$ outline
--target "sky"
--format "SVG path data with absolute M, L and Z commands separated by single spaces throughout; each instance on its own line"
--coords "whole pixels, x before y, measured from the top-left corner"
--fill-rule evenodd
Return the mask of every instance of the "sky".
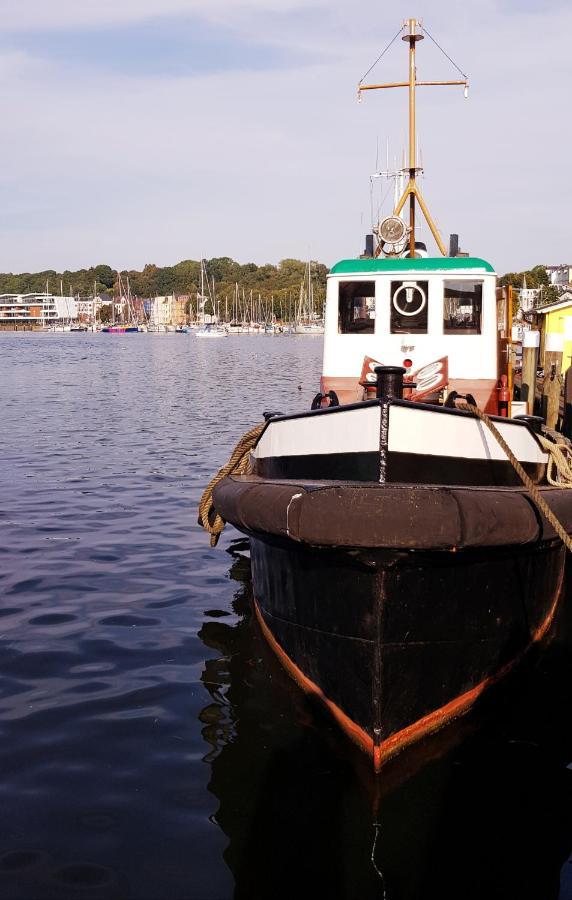
M 102 263 L 121 269 L 173 264 L 181 259 L 220 256 L 261 264 L 291 257 L 316 259 L 327 264 L 359 254 L 379 207 L 380 181 L 371 194 L 370 175 L 385 164 L 389 141 L 390 164 L 399 159 L 406 142 L 407 91 L 369 91 L 358 105 L 356 84 L 408 16 L 420 19 L 471 82 L 468 101 L 459 87 L 418 89 L 419 144 L 426 170 L 420 187 L 446 244 L 450 232 L 459 232 L 461 248 L 491 261 L 499 273 L 572 260 L 569 214 L 572 198 L 567 166 L 572 140 L 570 105 L 572 58 L 565 41 L 572 30 L 572 5 L 558 0 L 423 0 L 394 2 L 333 0 L 23 0 L 0 0 L 0 107 L 4 135 L 0 145 L 0 271 L 72 270 Z M 457 71 L 428 38 L 418 44 L 418 79 L 457 79 Z M 407 45 L 397 39 L 367 80 L 398 81 L 407 78 Z M 418 236 L 435 249 L 425 227 Z M 389 199 L 380 212 L 391 213 Z

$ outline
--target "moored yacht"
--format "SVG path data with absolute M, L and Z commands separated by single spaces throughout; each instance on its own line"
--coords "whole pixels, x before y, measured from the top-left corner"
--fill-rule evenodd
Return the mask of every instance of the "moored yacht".
M 113 325 L 108 325 L 101 328 L 101 333 L 114 333 L 118 334 L 133 333 L 139 333 L 139 326 L 135 324 L 111 324 Z
M 199 338 L 218 338 L 227 336 L 227 332 L 224 326 L 213 323 L 208 323 L 196 329 L 195 336 Z

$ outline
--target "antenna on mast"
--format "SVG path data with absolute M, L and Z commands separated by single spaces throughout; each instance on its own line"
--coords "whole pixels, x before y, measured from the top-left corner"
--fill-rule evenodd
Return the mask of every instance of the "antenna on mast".
M 399 217 L 409 198 L 409 255 L 415 257 L 415 206 L 417 201 L 442 255 L 446 256 L 447 252 L 436 226 L 429 212 L 417 183 L 417 176 L 422 173 L 422 168 L 417 165 L 416 121 L 416 88 L 420 86 L 432 86 L 459 85 L 464 87 L 464 95 L 468 97 L 468 78 L 437 43 L 420 21 L 413 19 L 408 19 L 358 84 L 358 98 L 361 102 L 361 91 L 403 87 L 407 87 L 409 94 L 409 155 L 408 166 L 403 166 L 409 177 L 404 190 L 394 209 L 394 217 Z M 463 80 L 443 81 L 417 81 L 415 59 L 417 42 L 423 41 L 425 33 L 463 76 Z M 402 40 L 409 44 L 409 74 L 408 81 L 378 84 L 364 84 L 364 80 L 397 38 L 403 31 Z M 417 32 L 419 27 L 424 33 Z
M 391 208 L 395 209 L 404 190 L 404 183 L 407 169 L 397 167 L 397 159 L 394 168 L 390 168 L 389 140 L 387 140 L 387 149 L 386 158 L 387 166 L 385 170 L 377 170 L 369 177 L 372 190 L 374 181 L 379 179 L 390 183 L 386 191 L 382 188 L 380 201 L 378 205 L 376 217 L 374 221 L 372 202 L 372 232 L 377 235 L 379 243 L 375 256 L 379 255 L 382 245 L 387 241 L 387 226 L 382 230 L 382 226 L 386 219 L 381 220 L 381 208 L 392 190 L 391 182 L 393 182 L 393 194 Z M 388 245 L 390 250 L 384 249 L 385 255 L 399 255 L 404 251 L 407 241 L 407 228 L 401 217 L 391 215 L 388 219 L 392 221 L 391 236 Z M 399 224 L 395 218 L 401 219 L 401 228 L 398 232 Z

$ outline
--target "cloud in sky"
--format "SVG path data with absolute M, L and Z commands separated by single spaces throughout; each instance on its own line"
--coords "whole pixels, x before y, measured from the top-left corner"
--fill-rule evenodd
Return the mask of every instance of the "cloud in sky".
M 249 70 L 266 71 L 281 66 L 296 68 L 304 62 L 305 55 L 294 48 L 284 48 L 279 45 L 250 38 L 248 34 L 242 35 L 225 25 L 215 25 L 195 15 L 165 19 L 147 20 L 135 23 L 92 27 L 88 29 L 79 27 L 19 32 L 0 36 L 0 49 L 19 52 L 48 63 L 57 63 L 63 74 L 65 69 L 72 69 L 75 78 L 77 69 L 129 74 L 133 76 L 170 75 L 202 75 L 223 70 Z
M 223 255 L 260 262 L 310 254 L 327 262 L 358 253 L 370 224 L 369 176 L 374 167 L 377 142 L 398 152 L 404 142 L 406 94 L 398 91 L 370 94 L 359 107 L 355 101 L 355 84 L 408 13 L 404 0 L 389 15 L 373 0 L 366 0 L 359 15 L 342 0 L 308 3 L 295 0 L 160 0 L 123 0 L 87 2 L 24 0 L 18 5 L 0 1 L 5 20 L 0 45 L 1 110 L 5 128 L 0 171 L 0 270 L 77 267 L 104 261 L 119 267 L 139 267 L 149 261 L 166 264 L 188 257 Z M 571 190 L 560 178 L 572 130 L 566 111 L 571 62 L 545 36 L 569 32 L 572 16 L 565 7 L 507 12 L 508 0 L 468 0 L 462 11 L 452 2 L 420 0 L 417 12 L 446 50 L 471 75 L 471 102 L 465 103 L 458 89 L 419 90 L 419 131 L 427 177 L 422 188 L 443 233 L 460 231 L 462 245 L 492 261 L 500 271 L 568 258 L 572 250 L 565 218 Z M 420 47 L 419 77 L 454 77 L 454 71 L 427 39 Z M 406 70 L 405 46 L 398 40 L 373 74 L 376 79 L 398 80 Z
M 208 20 L 215 21 L 239 19 L 254 13 L 298 10 L 322 4 L 324 0 L 207 0 L 119 0 L 39 0 L 22 0 L 17 5 L 11 0 L 0 0 L 0 15 L 4 31 L 17 30 L 44 30 L 82 27 L 89 28 L 120 24 L 141 22 L 146 20 L 197 14 Z

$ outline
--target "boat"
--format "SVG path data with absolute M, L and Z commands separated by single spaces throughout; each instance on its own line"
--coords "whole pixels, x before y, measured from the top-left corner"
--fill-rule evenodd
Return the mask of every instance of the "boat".
M 117 281 L 118 299 L 113 299 L 111 303 L 112 311 L 112 322 L 100 328 L 102 333 L 118 334 L 135 333 L 139 333 L 139 327 L 136 318 L 130 286 L 129 279 L 127 275 L 124 283 L 123 277 L 120 272 L 117 272 Z M 116 312 L 118 308 L 120 311 L 120 317 L 121 321 L 116 322 Z
M 197 294 L 197 312 L 198 326 L 194 331 L 195 336 L 201 338 L 215 338 L 226 337 L 228 332 L 220 323 L 217 313 L 217 309 L 215 296 L 214 277 L 212 283 L 212 289 L 207 272 L 205 260 L 201 258 L 200 267 L 200 290 Z M 206 315 L 205 310 L 207 303 L 211 303 L 212 313 Z M 205 284 L 207 292 L 205 294 Z
M 294 327 L 291 333 L 309 335 L 323 335 L 325 330 L 324 325 L 321 321 L 317 320 L 314 322 L 300 322 Z
M 300 288 L 300 292 L 295 321 L 292 326 L 290 333 L 294 334 L 313 335 L 324 335 L 324 323 L 319 318 L 314 309 L 314 296 L 312 270 L 312 262 L 308 261 Z
M 120 334 L 131 333 L 139 333 L 139 326 L 131 324 L 113 324 L 115 325 L 104 326 L 100 329 L 102 333 L 116 333 Z
M 218 338 L 227 336 L 227 331 L 223 326 L 213 323 L 207 323 L 196 329 L 194 333 L 197 338 Z
M 407 749 L 452 724 L 486 698 L 550 639 L 564 594 L 566 550 L 572 548 L 572 477 L 554 463 L 560 451 L 570 460 L 570 442 L 545 430 L 538 416 L 512 416 L 505 386 L 507 333 L 511 323 L 491 264 L 479 257 L 458 254 L 451 240 L 449 256 L 419 188 L 415 127 L 416 88 L 429 83 L 416 80 L 415 53 L 427 30 L 412 18 L 403 28 L 409 59 L 409 158 L 404 191 L 393 209 L 368 238 L 364 257 L 339 261 L 328 273 L 322 378 L 311 408 L 287 415 L 272 411 L 239 444 L 230 464 L 213 479 L 201 500 L 200 519 L 214 543 L 226 521 L 250 538 L 254 607 L 262 632 L 281 663 L 303 690 L 321 701 L 343 731 L 368 756 L 375 772 Z M 440 253 L 430 257 L 416 237 L 420 209 Z M 360 84 L 360 91 L 401 86 Z M 467 77 L 449 82 L 467 88 Z

